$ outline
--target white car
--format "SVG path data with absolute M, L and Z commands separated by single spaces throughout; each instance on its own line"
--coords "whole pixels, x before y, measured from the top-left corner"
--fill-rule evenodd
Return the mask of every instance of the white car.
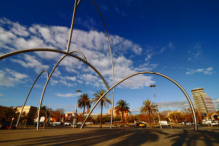
M 187 122 L 187 123 L 184 124 L 186 125 L 192 125 L 192 123 L 191 122 Z
M 212 120 L 211 125 L 218 125 L 218 122 L 217 121 L 213 121 Z
M 163 126 L 169 126 L 170 124 L 166 121 L 160 121 L 159 123 Z
M 67 122 L 65 122 L 64 125 L 67 126 L 71 126 L 71 123 Z

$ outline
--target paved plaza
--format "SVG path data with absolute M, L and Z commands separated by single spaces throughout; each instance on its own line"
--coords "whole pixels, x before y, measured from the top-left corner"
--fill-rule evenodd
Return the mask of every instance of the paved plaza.
M 88 146 L 86 145 L 112 146 L 116 145 L 121 146 L 121 145 L 128 146 L 146 145 L 153 146 L 153 145 L 160 146 L 167 146 L 171 145 L 178 146 L 184 145 L 182 146 L 219 146 L 219 127 L 201 127 L 198 132 L 195 132 L 192 127 L 177 128 L 173 129 L 166 128 L 162 129 L 156 128 L 151 129 L 147 128 L 126 128 L 124 129 L 120 128 L 116 128 L 112 129 L 106 128 L 101 129 L 99 128 L 93 128 L 75 129 L 68 127 L 49 127 L 49 128 L 37 130 L 32 128 L 27 128 L 11 130 L 0 130 L 0 146 L 13 145 L 63 145 Z

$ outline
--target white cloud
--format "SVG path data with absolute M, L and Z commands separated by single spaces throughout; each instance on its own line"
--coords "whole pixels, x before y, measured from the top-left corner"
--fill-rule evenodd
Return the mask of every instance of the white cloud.
M 141 71 L 150 71 L 154 69 L 159 65 L 157 64 L 155 64 L 145 63 L 141 65 L 137 68 L 135 68 L 135 70 L 140 72 Z
M 173 44 L 174 43 L 170 43 L 169 42 L 168 47 L 172 49 L 173 48 L 175 48 Z
M 204 73 L 206 75 L 210 75 L 216 72 L 213 71 L 213 67 L 208 67 L 210 68 L 202 69 L 204 68 L 193 70 L 195 69 L 190 69 L 190 67 L 186 73 L 187 75 L 191 75 L 195 73 L 199 73 L 197 72 L 202 73 Z
M 18 32 L 6 30 L 2 27 L 6 24 L 12 28 L 15 26 L 11 23 L 1 18 L 2 24 L 0 27 L 3 33 L 0 33 L 0 36 L 3 46 L 1 49 L 5 49 L 9 51 L 21 49 L 46 47 L 59 49 L 66 50 L 66 46 L 69 32 L 69 28 L 60 26 L 50 26 L 35 24 L 29 27 L 23 26 L 17 22 L 16 27 L 17 28 L 13 28 Z M 111 58 L 108 44 L 108 40 L 105 33 L 92 30 L 90 31 L 86 31 L 74 29 L 74 33 L 72 37 L 70 51 L 75 50 L 81 51 L 86 57 L 89 63 L 91 63 L 104 77 L 108 83 L 112 83 L 112 79 Z M 138 67 L 133 67 L 133 61 L 123 56 L 128 53 L 132 52 L 133 55 L 142 55 L 142 50 L 141 46 L 131 41 L 117 35 L 109 35 L 112 47 L 113 56 L 114 60 L 115 72 L 115 78 L 117 82 L 127 76 L 143 69 L 148 70 L 156 68 L 158 64 L 151 64 L 149 63 L 141 65 L 140 63 Z M 79 75 L 79 71 L 82 78 L 77 77 L 77 81 L 75 81 L 75 78 L 65 78 L 60 81 L 60 75 L 62 75 L 63 70 L 56 70 L 53 76 L 58 78 L 56 79 L 51 79 L 51 85 L 55 85 L 59 84 L 68 86 L 70 87 L 75 85 L 78 83 L 83 83 L 99 87 L 104 85 L 97 75 L 93 72 L 91 68 L 87 67 L 84 63 L 74 58 L 70 57 L 66 57 L 60 64 L 64 69 L 66 71 Z M 27 68 L 34 68 L 37 73 L 43 69 L 47 69 L 50 67 L 48 65 L 44 65 L 37 57 L 32 57 L 25 55 L 24 60 L 16 59 L 11 59 L 11 62 L 18 63 Z M 139 88 L 148 85 L 153 82 L 151 77 L 140 75 L 131 79 L 130 79 L 133 83 L 129 81 L 124 82 L 120 87 L 124 86 L 128 88 Z M 57 53 L 47 52 L 35 52 L 40 58 L 42 60 L 46 59 L 52 61 L 60 59 L 62 55 Z M 23 35 L 23 37 L 16 35 L 20 32 L 31 35 L 28 38 Z M 164 47 L 157 53 L 161 53 L 166 49 Z M 94 23 L 91 19 L 90 22 Z M 6 48 L 10 45 L 10 48 Z M 81 57 L 80 55 L 77 56 Z
M 159 110 L 161 110 L 171 108 L 171 109 L 173 108 L 181 110 L 185 108 L 188 108 L 189 106 L 189 104 L 187 100 L 185 101 L 167 101 L 159 102 L 158 105 Z M 133 113 L 138 112 L 140 112 L 140 107 L 138 108 L 131 109 L 132 114 Z M 187 98 L 181 98 L 184 100 Z
M 66 98 L 73 97 L 77 97 L 77 93 L 69 93 L 63 94 L 57 93 L 56 95 L 60 97 L 65 97 Z
M 213 103 L 219 103 L 219 98 L 215 99 L 212 99 Z
M 96 26 L 96 22 L 90 17 L 85 18 L 87 19 L 82 20 L 81 18 L 77 18 L 75 19 L 75 23 L 79 24 L 89 29 L 95 29 L 94 26 Z
M 60 79 L 56 80 L 52 78 L 50 80 L 50 84 L 53 86 L 58 85 L 56 84 L 60 85 L 64 85 L 68 87 L 71 87 L 76 85 L 76 81 L 75 83 L 71 83 L 67 81 L 65 77 L 60 77 Z
M 0 96 L 4 96 L 4 95 L 0 93 Z
M 56 67 L 55 71 L 54 71 L 52 76 L 59 77 L 61 76 L 61 73 L 59 69 L 57 68 Z
M 6 99 L 0 99 L 0 102 L 4 102 L 8 100 Z
M 25 83 L 27 78 L 29 77 L 25 74 L 22 74 L 10 69 L 6 68 L 5 70 L 0 70 L 0 86 L 8 86 L 6 87 L 14 86 L 19 83 Z
M 193 47 L 194 48 L 188 51 L 189 56 L 190 56 L 188 60 L 190 61 L 192 58 L 198 59 L 202 52 L 202 45 L 199 43 L 198 43 Z
M 67 76 L 65 77 L 67 80 L 76 81 L 77 80 L 76 77 L 72 77 Z
M 188 101 L 177 101 L 171 102 L 166 101 L 162 102 L 159 102 L 158 104 L 158 108 L 164 108 L 162 109 L 169 108 L 178 108 L 183 109 L 189 107 L 189 105 Z
M 171 43 L 169 43 L 168 46 L 164 47 L 162 47 L 159 51 L 155 51 L 155 48 L 158 48 L 157 47 L 153 48 L 155 47 L 150 46 L 147 46 L 147 50 L 145 54 L 146 54 L 146 56 L 145 61 L 149 61 L 154 55 L 158 55 L 163 53 L 167 48 L 167 47 L 170 48 L 174 48 L 173 44 Z
M 24 58 L 25 61 L 24 61 L 17 59 L 10 59 L 12 62 L 17 63 L 21 65 L 26 68 L 32 68 L 38 73 L 39 73 L 43 70 L 47 70 L 49 69 L 49 65 L 43 65 L 40 61 L 36 60 L 36 57 L 34 56 L 26 55 L 25 53 Z

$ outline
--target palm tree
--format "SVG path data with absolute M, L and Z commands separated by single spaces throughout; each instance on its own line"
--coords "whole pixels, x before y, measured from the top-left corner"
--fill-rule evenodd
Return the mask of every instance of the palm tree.
M 109 95 L 107 95 L 103 97 L 98 104 L 99 104 L 99 108 L 101 108 L 100 123 L 100 128 L 102 128 L 102 111 L 103 107 L 107 108 L 110 106 L 107 104 L 111 104 L 111 99 L 107 98 Z M 103 95 L 105 91 L 102 89 L 103 90 L 99 90 L 96 94 L 95 92 L 94 97 L 91 101 L 91 103 L 97 102 L 97 100 L 99 100 L 102 95 Z
M 80 95 L 80 96 L 78 100 L 78 106 L 79 108 L 83 108 L 83 120 L 84 122 L 84 117 L 85 107 L 89 107 L 90 109 L 91 105 L 91 100 L 90 102 L 89 98 L 87 94 L 84 94 Z
M 156 105 L 148 99 L 144 101 L 143 100 L 143 105 L 140 110 L 141 110 L 141 113 L 149 114 L 150 128 L 152 127 L 151 124 L 151 115 L 152 113 L 157 111 Z
M 130 111 L 129 104 L 124 100 L 120 100 L 115 104 L 118 106 L 115 107 L 116 111 L 120 111 L 122 114 L 122 125 L 124 129 L 124 117 L 123 119 L 124 115 L 124 112 L 132 113 Z

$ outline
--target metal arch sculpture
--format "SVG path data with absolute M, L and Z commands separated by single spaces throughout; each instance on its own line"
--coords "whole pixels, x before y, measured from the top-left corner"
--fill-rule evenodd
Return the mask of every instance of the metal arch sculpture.
M 53 74 L 53 73 L 57 67 L 60 63 L 68 54 L 67 54 L 63 56 L 56 64 L 52 70 L 49 76 L 48 77 L 42 93 L 40 101 L 38 113 L 37 120 L 37 131 L 39 128 L 39 120 L 41 108 L 42 102 L 44 95 L 46 89 L 51 77 Z M 83 60 L 87 62 L 87 60 L 83 53 L 79 51 L 71 51 L 70 54 L 74 53 L 78 53 L 85 59 Z
M 112 71 L 113 84 L 114 86 L 114 68 L 113 59 L 111 46 L 109 37 L 108 33 L 104 20 L 100 11 L 98 7 L 94 1 L 92 0 L 90 0 L 95 6 L 98 11 L 103 23 L 106 33 L 108 41 L 108 43 L 110 51 L 111 57 Z M 111 116 L 110 129 L 112 129 L 112 123 L 113 115 L 114 101 L 114 89 L 113 87 L 112 98 L 112 103 Z
M 1 56 L 0 55 L 0 60 L 1 60 L 14 55 L 28 52 L 43 51 L 57 52 L 60 53 L 65 54 L 65 57 L 64 55 L 53 69 L 53 71 L 51 73 L 53 73 L 58 64 L 68 55 L 78 59 L 79 60 L 80 60 L 86 64 L 90 67 L 97 73 L 104 83 L 108 90 L 109 88 L 109 87 L 102 75 L 100 74 L 98 70 L 89 63 L 87 61 L 85 57 L 82 52 L 77 51 L 73 51 L 69 53 L 59 50 L 47 48 L 35 48 L 31 49 L 28 49 L 20 50 L 5 54 Z M 43 93 L 42 93 L 39 107 L 38 116 L 37 127 L 37 131 L 39 128 L 39 115 L 42 102 L 43 97 L 45 92 L 46 87 L 49 81 L 48 79 L 44 87 Z M 71 54 L 72 53 L 74 52 L 77 52 L 83 57 L 85 58 L 83 59 L 75 55 Z M 49 76 L 49 77 L 50 78 L 52 76 Z M 51 75 L 53 74 L 49 74 Z
M 82 129 L 87 119 L 90 115 L 101 99 L 110 91 L 118 85 L 124 81 L 134 76 L 141 74 L 155 74 L 163 77 L 169 80 L 179 87 L 186 97 L 189 103 L 191 109 L 192 109 L 194 124 L 195 122 L 194 126 L 194 130 L 196 131 L 198 130 L 196 117 L 193 103 L 192 102 L 186 91 L 183 89 L 181 85 L 180 85 L 175 81 L 169 77 L 162 74 L 156 72 L 146 71 L 144 72 L 138 72 L 131 75 L 121 80 L 105 92 L 97 101 L 94 105 L 92 109 L 91 109 L 89 113 L 86 117 L 82 124 L 80 129 Z
M 34 86 L 36 82 L 43 72 L 46 72 L 47 74 L 47 79 L 48 81 L 49 74 L 47 70 L 43 70 L 37 77 L 32 85 L 30 90 L 29 91 L 27 96 L 23 105 L 20 113 L 17 121 L 16 126 L 17 127 L 22 113 L 25 105 L 26 105 L 26 102 L 32 90 L 32 89 Z
M 31 48 L 33 49 L 28 49 L 20 50 L 8 53 L 1 56 L 0 55 L 0 60 L 4 59 L 11 56 L 23 53 L 30 52 L 44 51 L 55 52 L 68 55 L 69 56 L 71 56 L 78 59 L 79 60 L 83 62 L 93 69 L 99 76 L 102 80 L 107 88 L 108 90 L 109 88 L 109 87 L 107 83 L 103 77 L 95 67 L 90 64 L 90 63 L 79 57 L 70 53 L 69 53 L 59 50 L 48 48 Z
M 89 0 L 93 3 L 99 14 L 103 23 L 106 33 L 108 41 L 108 43 L 110 51 L 111 57 L 112 70 L 113 86 L 114 84 L 114 70 L 113 59 L 111 46 L 109 37 L 108 33 L 104 20 L 100 11 L 98 7 L 94 1 L 93 0 Z M 73 28 L 75 19 L 76 13 L 78 6 L 81 1 L 82 0 L 75 0 L 74 9 L 72 19 L 71 27 L 69 36 L 68 43 L 67 47 L 66 52 L 69 52 L 70 44 L 73 31 Z M 111 119 L 110 130 L 112 127 L 112 120 L 113 116 L 114 100 L 114 90 L 113 88 L 112 97 L 112 106 L 111 115 Z

